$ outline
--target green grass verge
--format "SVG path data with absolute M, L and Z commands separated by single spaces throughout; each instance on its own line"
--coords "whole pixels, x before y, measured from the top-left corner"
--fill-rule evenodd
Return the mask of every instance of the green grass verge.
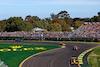
M 19 44 L 0 44 L 0 50 L 3 49 L 7 48 L 12 50 L 10 51 L 6 51 L 4 52 L 0 51 L 0 57 L 2 61 L 5 61 L 3 62 L 9 66 L 7 67 L 18 67 L 21 62 L 26 58 L 34 54 L 44 51 L 52 49 L 59 48 L 59 46 L 53 46 L 39 45 L 22 45 L 24 46 L 19 49 L 20 48 L 16 48 L 19 50 L 17 51 L 13 51 L 13 48 L 9 47 L 9 46 L 13 45 L 11 46 L 15 46 L 15 45 L 19 46 Z M 36 49 L 36 47 L 41 48 L 42 47 L 43 48 L 47 48 L 45 49 Z M 24 50 L 24 48 L 27 48 L 29 50 Z M 32 48 L 33 48 L 33 50 L 29 49 Z M 18 51 L 21 50 L 22 49 L 22 51 Z
M 88 57 L 88 62 L 90 67 L 99 67 L 100 65 L 100 47 L 96 47 L 98 48 L 95 48 L 93 52 L 92 51 Z
M 96 47 L 98 48 L 95 48 L 94 52 L 95 54 L 100 55 L 100 47 Z

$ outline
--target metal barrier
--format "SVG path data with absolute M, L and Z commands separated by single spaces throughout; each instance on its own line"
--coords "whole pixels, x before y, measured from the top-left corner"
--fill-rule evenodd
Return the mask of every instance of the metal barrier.
M 58 38 L 54 37 L 50 38 L 51 37 L 44 37 L 46 38 L 42 37 L 0 37 L 0 40 L 13 40 L 17 39 L 30 40 L 41 40 L 42 39 L 55 41 L 85 41 L 92 42 L 90 41 L 95 42 L 99 42 L 100 40 L 100 38 L 91 38 L 93 37 L 89 38 L 85 37 L 87 38 L 77 38 L 79 37 L 73 38 Z

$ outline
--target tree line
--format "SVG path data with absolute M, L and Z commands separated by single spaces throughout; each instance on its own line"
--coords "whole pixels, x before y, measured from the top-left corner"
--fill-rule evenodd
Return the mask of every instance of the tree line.
M 49 18 L 41 19 L 37 16 L 33 16 L 29 15 L 25 17 L 25 19 L 24 21 L 22 17 L 11 17 L 8 19 L 7 19 L 0 21 L 0 31 L 31 31 L 33 28 L 38 27 L 43 29 L 47 29 L 49 31 L 71 31 L 70 27 L 74 27 L 74 29 L 76 29 L 80 26 L 85 22 L 100 22 L 100 12 L 98 12 L 98 16 L 94 16 L 91 18 L 70 18 L 70 16 L 67 11 L 61 11 L 57 14 L 53 14 L 55 13 L 50 14 L 50 17 Z

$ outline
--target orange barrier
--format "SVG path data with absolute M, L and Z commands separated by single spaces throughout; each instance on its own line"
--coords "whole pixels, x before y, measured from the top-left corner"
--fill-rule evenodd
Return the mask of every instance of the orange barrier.
M 43 39 L 40 40 L 43 41 Z

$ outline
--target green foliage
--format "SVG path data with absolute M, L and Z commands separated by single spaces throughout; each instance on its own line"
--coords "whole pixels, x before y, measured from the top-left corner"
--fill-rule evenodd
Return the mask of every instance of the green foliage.
M 84 18 L 83 22 L 84 21 L 87 22 L 91 22 L 91 19 L 89 18 Z
M 39 17 L 35 16 L 32 16 L 32 18 L 29 14 L 29 16 L 26 16 L 25 21 L 28 22 L 28 25 L 31 26 L 31 29 L 37 27 L 45 29 L 47 29 L 47 24 L 48 26 L 47 20 L 46 22 L 43 18 L 42 21 Z
M 49 18 L 45 18 L 45 20 L 49 25 L 51 20 L 50 18 L 50 16 Z
M 26 16 L 25 21 L 31 21 L 32 17 L 31 19 L 31 15 L 27 15 L 29 16 Z
M 75 21 L 74 24 L 75 22 L 74 28 L 76 29 L 82 25 L 83 23 L 84 25 L 84 21 Z
M 51 15 L 50 13 L 51 17 L 52 21 L 53 20 L 57 18 L 57 14 L 56 16 L 53 12 Z
M 68 17 L 67 17 L 64 19 L 67 25 L 68 23 L 70 26 L 73 21 L 73 19 Z
M 35 21 L 33 20 L 34 29 L 36 27 L 38 27 L 43 29 L 47 29 L 48 24 L 44 19 L 42 20 Z
M 0 31 L 4 31 L 7 25 L 6 22 L 6 20 L 2 20 L 4 21 L 0 21 Z
M 7 28 L 6 26 L 5 31 L 27 31 L 31 30 L 31 27 L 27 24 L 29 23 L 25 23 L 20 17 L 12 17 L 8 19 L 7 22 Z
M 62 11 L 58 13 L 57 16 L 57 17 L 62 19 L 69 18 L 70 17 L 67 11 Z
M 51 17 L 43 19 L 41 19 L 37 16 L 33 16 L 29 15 L 25 17 L 25 20 L 24 20 L 20 17 L 10 17 L 9 19 L 0 21 L 0 31 L 29 31 L 34 28 L 37 27 L 45 29 L 49 29 L 50 30 L 47 26 L 51 27 L 51 24 L 57 23 L 61 25 L 62 29 L 61 27 L 60 31 L 71 31 L 70 28 L 71 26 L 75 28 L 73 29 L 76 29 L 80 26 L 85 22 L 100 22 L 100 12 L 98 12 L 98 16 L 94 16 L 91 18 L 73 18 L 75 19 L 71 18 L 70 17 L 70 16 L 67 11 L 61 11 L 57 14 L 53 14 L 55 13 L 50 14 L 51 16 Z
M 40 19 L 40 18 L 36 16 L 32 16 L 32 20 L 39 21 Z
M 31 28 L 32 30 L 33 28 L 33 24 L 32 23 L 28 21 L 23 21 L 26 22 Z
M 63 20 L 61 20 L 62 22 L 62 31 L 71 31 L 70 27 L 72 27 L 68 24 L 65 24 L 67 23 Z
M 48 30 L 51 31 L 62 31 L 62 27 L 61 26 L 59 23 L 52 23 L 54 24 L 50 24 L 48 27 Z
M 68 24 L 66 24 L 65 20 L 57 18 L 53 20 L 52 19 L 51 23 L 59 23 L 61 25 L 62 29 L 62 31 L 70 31 L 70 25 Z
M 98 16 L 100 16 L 100 12 L 98 12 Z

